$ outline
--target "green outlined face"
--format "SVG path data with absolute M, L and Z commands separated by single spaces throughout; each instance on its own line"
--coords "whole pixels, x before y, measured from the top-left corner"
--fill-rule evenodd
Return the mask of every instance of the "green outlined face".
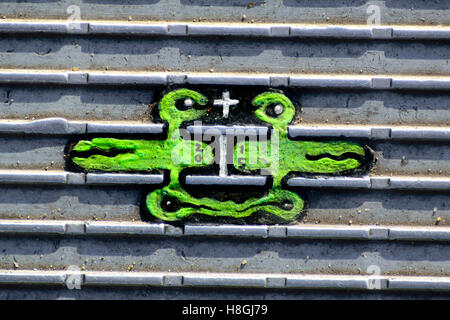
M 230 200 L 221 201 L 211 196 L 212 190 L 201 197 L 195 197 L 186 191 L 180 181 L 181 170 L 199 167 L 206 168 L 213 164 L 217 151 L 206 142 L 188 139 L 181 125 L 189 121 L 202 119 L 207 113 L 207 108 L 213 101 L 197 91 L 186 89 L 172 90 L 163 96 L 159 104 L 159 116 L 168 123 L 167 138 L 163 140 L 100 138 L 80 141 L 74 145 L 69 157 L 73 164 L 85 172 L 152 172 L 159 170 L 169 170 L 169 184 L 146 195 L 145 203 L 150 214 L 159 219 L 166 221 L 176 221 L 184 219 L 194 214 L 202 214 L 215 217 L 228 217 L 238 219 L 248 217 L 257 212 L 264 212 L 277 218 L 282 222 L 291 222 L 303 211 L 304 201 L 296 192 L 285 190 L 282 181 L 289 173 L 338 174 L 362 167 L 367 160 L 365 148 L 355 143 L 343 141 L 305 141 L 291 140 L 288 135 L 288 125 L 292 122 L 296 109 L 291 100 L 281 92 L 266 91 L 256 95 L 251 101 L 256 118 L 267 124 L 272 128 L 270 139 L 244 139 L 235 143 L 232 166 L 244 175 L 256 172 L 273 175 L 273 184 L 258 197 L 252 197 L 243 202 L 237 202 Z M 171 207 L 168 203 L 177 204 Z

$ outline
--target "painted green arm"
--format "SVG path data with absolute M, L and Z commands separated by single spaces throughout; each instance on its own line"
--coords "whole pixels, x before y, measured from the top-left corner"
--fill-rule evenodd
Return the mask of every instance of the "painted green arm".
M 167 140 L 131 140 L 108 138 L 95 138 L 90 141 L 82 140 L 74 146 L 73 151 L 77 154 L 84 152 L 94 152 L 119 153 L 115 155 L 94 154 L 87 157 L 75 156 L 71 159 L 75 164 L 87 171 L 107 171 L 111 172 L 120 171 L 147 171 L 168 169 L 178 173 L 184 167 L 192 167 L 205 166 L 211 164 L 213 160 L 213 151 L 206 143 L 182 139 L 178 128 L 183 122 L 200 118 L 207 111 L 194 109 L 180 110 L 176 107 L 176 102 L 190 99 L 192 105 L 205 105 L 207 101 L 206 97 L 194 91 L 186 89 L 180 89 L 169 93 L 163 97 L 159 105 L 161 119 L 168 121 L 169 127 Z
M 257 96 L 253 101 L 253 105 L 259 107 L 255 112 L 256 116 L 262 120 L 271 124 L 274 128 L 271 141 L 267 143 L 256 141 L 242 141 L 236 145 L 234 155 L 234 165 L 237 169 L 244 170 L 271 169 L 275 182 L 280 180 L 290 172 L 298 172 L 324 174 L 330 174 L 342 172 L 357 168 L 362 164 L 360 160 L 365 157 L 365 149 L 355 143 L 342 141 L 319 142 L 311 141 L 294 141 L 289 139 L 287 126 L 292 120 L 295 113 L 295 108 L 291 101 L 283 94 L 272 92 L 267 92 Z M 280 105 L 282 111 L 278 116 L 269 114 L 269 108 Z
M 124 152 L 113 156 L 95 154 L 85 158 L 81 157 L 73 157 L 72 160 L 75 164 L 87 171 L 92 171 L 92 170 L 113 172 L 118 171 L 145 171 L 171 169 L 178 170 L 182 167 L 192 167 L 205 166 L 211 164 L 213 160 L 213 153 L 211 148 L 207 144 L 196 141 L 187 140 L 183 140 L 176 142 L 172 141 L 150 140 L 125 140 L 110 138 L 95 138 L 90 141 L 84 140 L 80 141 L 72 150 L 76 152 L 99 151 L 111 152 L 113 151 Z

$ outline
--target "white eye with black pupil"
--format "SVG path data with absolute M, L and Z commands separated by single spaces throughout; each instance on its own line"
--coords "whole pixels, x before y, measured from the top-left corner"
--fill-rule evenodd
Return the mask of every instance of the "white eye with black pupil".
M 266 114 L 271 117 L 275 118 L 283 114 L 284 110 L 284 106 L 281 104 L 271 104 L 267 106 L 266 105 L 265 112 Z
M 283 106 L 279 104 L 277 104 L 274 108 L 274 113 L 278 115 L 280 115 L 283 111 Z
M 191 107 L 193 104 L 193 100 L 189 98 L 188 98 L 184 100 L 184 106 L 187 107 Z

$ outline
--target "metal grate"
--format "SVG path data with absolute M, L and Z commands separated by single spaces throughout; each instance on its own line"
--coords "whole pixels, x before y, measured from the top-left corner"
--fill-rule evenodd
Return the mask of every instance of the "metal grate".
M 264 293 L 268 297 L 340 297 L 349 290 L 365 293 L 367 298 L 400 296 L 406 290 L 414 298 L 450 291 L 450 195 L 450 71 L 449 67 L 450 11 L 448 1 L 317 1 L 290 0 L 257 2 L 250 7 L 247 1 L 234 1 L 228 5 L 218 5 L 216 0 L 183 0 L 113 3 L 73 0 L 69 8 L 66 1 L 28 2 L 10 0 L 0 3 L 0 207 L 0 297 L 42 297 L 71 296 L 79 298 L 129 297 L 128 287 L 136 289 L 139 297 L 149 296 L 146 288 L 175 288 L 183 298 L 220 297 L 215 288 L 221 288 L 224 296 L 236 298 Z M 249 86 L 289 90 L 300 110 L 288 129 L 290 139 L 340 139 L 362 141 L 374 151 L 377 161 L 368 174 L 356 177 L 290 176 L 286 183 L 306 198 L 308 206 L 300 222 L 286 225 L 229 224 L 219 221 L 179 224 L 147 222 L 141 207 L 144 191 L 165 184 L 165 173 L 79 173 L 66 168 L 66 145 L 80 137 L 133 135 L 154 138 L 165 133 L 165 124 L 151 116 L 152 105 L 158 102 L 160 91 L 172 86 L 229 87 L 245 90 Z M 237 176 L 221 168 L 214 174 L 186 175 L 184 182 L 192 188 L 245 188 L 266 186 L 267 176 Z M 232 126 L 216 123 L 201 128 L 188 124 L 189 132 L 211 128 L 224 131 Z M 267 126 L 240 123 L 234 129 L 244 127 L 267 132 Z M 165 298 L 167 293 L 157 290 L 152 297 Z M 195 288 L 209 288 L 202 293 L 186 293 Z M 250 288 L 245 293 L 235 288 Z

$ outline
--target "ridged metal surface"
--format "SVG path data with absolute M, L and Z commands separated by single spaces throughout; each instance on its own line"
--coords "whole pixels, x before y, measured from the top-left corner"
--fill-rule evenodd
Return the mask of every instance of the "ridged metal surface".
M 169 36 L 227 36 L 250 37 L 264 37 L 337 38 L 360 39 L 431 39 L 448 40 L 450 36 L 450 28 L 441 26 L 435 27 L 394 26 L 390 27 L 372 27 L 364 25 L 344 26 L 330 26 L 289 24 L 291 25 L 275 24 L 244 25 L 240 23 L 210 23 L 206 24 L 184 23 L 128 23 L 85 21 L 79 23 L 78 27 L 73 29 L 73 22 L 49 21 L 32 22 L 8 20 L 0 23 L 0 32 L 27 33 L 86 34 L 99 34 Z
M 0 271 L 0 284 L 40 285 L 61 286 L 65 285 L 68 278 L 78 277 L 80 281 L 80 288 L 92 286 L 164 287 L 179 287 L 189 288 L 194 287 L 231 288 L 308 289 L 343 290 L 389 290 L 393 291 L 429 289 L 446 292 L 450 290 L 450 278 L 446 277 L 435 278 L 429 277 L 376 277 L 360 276 L 300 275 L 273 274 L 269 276 L 256 274 L 216 273 L 151 273 L 145 272 L 135 273 L 113 272 L 60 272 L 56 271 L 34 272 Z M 374 282 L 380 283 L 377 288 L 372 287 Z
M 65 1 L 10 1 L 0 3 L 0 254 L 0 298 L 244 298 L 314 298 L 347 297 L 392 298 L 444 297 L 450 289 L 449 225 L 450 221 L 450 107 L 449 30 L 450 5 L 445 1 L 288 0 L 256 2 L 249 6 L 249 1 L 176 0 L 111 2 L 75 0 L 69 4 L 79 7 L 82 21 L 74 30 Z M 368 175 L 355 177 L 292 177 L 286 182 L 306 199 L 309 206 L 301 222 L 288 226 L 192 224 L 178 226 L 143 221 L 141 206 L 145 188 L 164 183 L 164 175 L 75 173 L 67 170 L 64 156 L 67 143 L 87 134 L 130 134 L 156 136 L 164 132 L 164 124 L 148 121 L 149 106 L 158 100 L 161 89 L 169 85 L 204 85 L 243 86 L 250 85 L 291 90 L 300 112 L 289 128 L 290 139 L 340 137 L 359 140 L 373 149 L 377 161 Z M 185 178 L 188 185 L 262 186 L 267 177 L 232 177 L 192 175 Z M 380 6 L 381 26 L 370 26 L 366 24 L 369 5 Z M 82 290 L 68 290 L 69 281 L 79 280 Z M 251 124 L 239 123 L 257 130 L 267 130 Z
M 390 240 L 431 241 L 450 241 L 450 228 L 446 227 L 437 228 L 427 227 L 417 227 L 363 226 L 309 225 L 297 226 L 270 226 L 260 225 L 256 226 L 218 225 L 192 225 L 188 224 L 183 227 L 177 227 L 167 224 L 156 224 L 137 222 L 87 221 L 36 221 L 8 220 L 4 219 L 0 223 L 0 234 L 16 234 L 43 235 L 47 236 L 54 235 L 82 235 L 91 236 L 100 235 L 104 236 L 111 235 L 122 236 L 126 235 L 141 236 L 164 236 L 171 237 L 190 236 L 245 237 L 270 238 L 333 239 L 356 240 Z

